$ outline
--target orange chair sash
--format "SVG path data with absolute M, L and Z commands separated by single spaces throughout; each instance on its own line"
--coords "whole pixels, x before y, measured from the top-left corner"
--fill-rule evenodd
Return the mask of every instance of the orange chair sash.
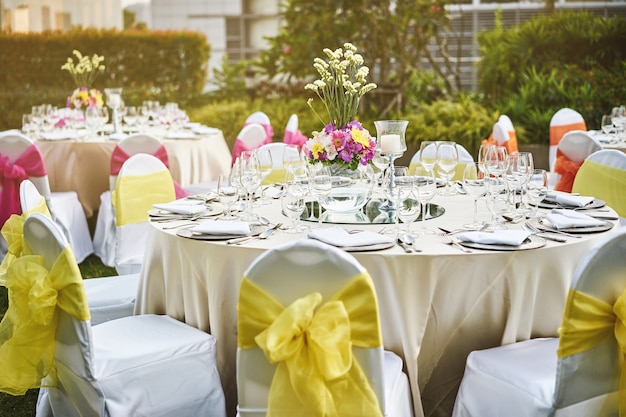
M 556 191 L 571 192 L 576 175 L 582 164 L 582 162 L 578 163 L 572 161 L 557 149 L 557 156 L 554 171 L 562 176 L 560 178 L 554 188 Z

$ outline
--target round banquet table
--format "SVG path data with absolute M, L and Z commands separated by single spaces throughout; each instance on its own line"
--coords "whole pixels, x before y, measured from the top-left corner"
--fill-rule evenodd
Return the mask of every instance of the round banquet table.
M 469 254 L 443 243 L 439 235 L 420 236 L 415 243 L 423 252 L 407 254 L 397 245 L 386 250 L 352 253 L 369 272 L 376 286 L 385 349 L 396 352 L 403 358 L 411 387 L 416 416 L 451 416 L 458 387 L 463 374 L 466 357 L 473 350 L 497 346 L 536 337 L 555 337 L 573 272 L 583 255 L 610 232 L 583 235 L 579 238 L 568 238 L 566 243 L 548 241 L 539 249 L 512 251 L 473 250 Z M 167 314 L 215 336 L 217 340 L 217 362 L 226 397 L 228 414 L 234 417 L 237 401 L 236 383 L 237 301 L 241 277 L 251 262 L 266 250 L 296 239 L 306 238 L 306 234 L 288 234 L 277 230 L 268 240 L 254 240 L 242 245 L 227 245 L 221 241 L 200 241 L 177 236 L 176 229 L 162 229 L 177 223 L 154 223 L 149 236 L 136 303 L 136 313 Z M 454 229 L 470 221 L 474 205 L 468 196 L 437 197 L 431 202 L 445 207 L 443 216 L 425 221 L 431 231 L 438 226 Z M 254 211 L 274 222 L 290 223 L 281 212 L 279 200 L 274 200 L 272 204 L 256 207 Z M 381 230 L 381 225 L 343 225 L 350 229 Z M 480 202 L 479 219 L 489 219 L 484 203 Z M 520 228 L 519 224 L 510 224 L 509 228 Z
M 96 141 L 58 140 L 41 140 L 37 142 L 44 159 L 50 184 L 51 191 L 76 191 L 87 217 L 92 217 L 94 212 L 98 210 L 100 203 L 100 196 L 104 191 L 109 190 L 110 158 L 117 141 L 104 138 Z M 231 153 L 221 131 L 194 139 L 162 139 L 168 154 L 169 168 L 173 178 L 184 187 L 193 184 L 207 182 L 217 179 L 219 174 L 230 171 Z

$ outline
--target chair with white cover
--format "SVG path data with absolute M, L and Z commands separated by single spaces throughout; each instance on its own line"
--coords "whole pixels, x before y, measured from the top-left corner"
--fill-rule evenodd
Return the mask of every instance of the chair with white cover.
M 557 181 L 553 188 L 557 191 L 571 192 L 573 183 L 579 169 L 583 162 L 589 155 L 602 149 L 601 144 L 587 132 L 577 130 L 568 132 L 562 138 L 557 148 L 557 155 L 554 167 L 554 177 Z
M 260 111 L 256 111 L 249 115 L 244 122 L 244 126 L 255 123 L 261 124 L 266 132 L 266 139 L 265 143 L 269 143 L 273 141 L 274 133 L 272 125 L 270 120 L 266 113 Z
M 567 132 L 577 130 L 586 131 L 587 129 L 585 121 L 582 115 L 578 112 L 570 108 L 561 108 L 553 115 L 550 122 L 549 131 L 550 146 L 549 149 L 549 168 L 551 172 L 554 172 L 554 167 L 556 160 L 557 149 L 560 141 Z
M 143 260 L 147 235 L 150 227 L 148 211 L 153 208 L 153 204 L 167 203 L 175 200 L 175 193 L 171 174 L 162 161 L 152 155 L 140 153 L 132 156 L 124 162 L 117 179 L 113 198 L 116 222 L 114 265 L 119 274 L 136 273 L 140 271 Z
M 126 137 L 117 144 L 112 152 L 110 164 L 110 190 L 103 192 L 100 197 L 100 205 L 93 240 L 94 252 L 106 266 L 114 266 L 115 230 L 115 215 L 111 197 L 111 193 L 115 188 L 116 179 L 123 164 L 127 159 L 136 154 L 140 153 L 144 153 L 152 155 L 160 159 L 168 168 L 169 164 L 167 151 L 160 139 L 152 135 L 143 133 L 137 133 Z M 176 194 L 176 198 L 181 198 L 189 195 L 180 185 L 174 182 Z
M 308 139 L 305 135 L 302 134 L 298 127 L 299 123 L 298 114 L 292 114 L 289 119 L 286 125 L 283 139 L 283 143 L 297 145 L 301 148 L 303 147 Z
M 508 155 L 519 151 L 516 133 L 515 129 L 511 120 L 507 115 L 501 115 L 498 120 L 494 125 L 490 137 L 482 142 L 484 144 L 491 144 L 506 147 Z
M 4 390 L 20 395 L 30 388 L 42 387 L 37 406 L 37 416 L 175 416 L 225 416 L 225 402 L 215 361 L 215 340 L 213 336 L 167 316 L 153 315 L 129 316 L 91 327 L 83 282 L 74 257 L 62 234 L 51 220 L 36 212 L 24 221 L 24 239 L 29 253 L 15 261 L 10 267 L 7 278 L 11 296 L 11 318 L 3 320 L 0 333 L 2 372 L 0 384 Z
M 304 239 L 277 247 L 262 254 L 248 267 L 241 283 L 238 306 L 238 336 L 237 367 L 238 415 L 242 417 L 265 416 L 269 409 L 276 415 L 297 415 L 293 411 L 307 409 L 308 413 L 298 415 L 383 416 L 413 416 L 408 380 L 403 371 L 403 360 L 394 353 L 383 351 L 377 300 L 372 280 L 366 270 L 348 253 L 320 242 Z
M 456 400 L 453 417 L 590 416 L 606 417 L 618 415 L 618 396 L 620 401 L 620 416 L 626 412 L 626 365 L 624 361 L 626 352 L 626 266 L 623 258 L 626 251 L 626 228 L 617 228 L 583 258 L 575 271 L 564 309 L 560 337 L 534 339 L 470 353 L 467 359 L 465 371 Z
M 139 280 L 139 273 L 126 275 L 102 277 L 87 279 L 83 281 L 88 301 L 92 326 L 110 320 L 133 315 L 135 302 Z M 24 180 L 20 185 L 20 198 L 23 216 L 20 220 L 22 224 L 25 218 L 34 213 L 40 213 L 51 218 L 44 199 L 30 180 Z M 21 235 L 18 239 L 24 239 Z
M 263 179 L 263 183 L 264 185 L 276 183 L 280 183 L 284 182 L 285 174 L 283 163 L 283 157 L 284 149 L 290 145 L 284 142 L 273 142 L 267 144 L 261 145 L 257 150 L 267 149 L 270 153 L 272 158 L 272 162 L 273 170 L 268 176 Z
M 574 181 L 572 192 L 592 196 L 605 201 L 609 206 L 615 210 L 620 217 L 621 224 L 626 226 L 626 154 L 620 151 L 612 149 L 605 149 L 593 153 L 586 158 L 579 170 Z
M 272 142 L 267 140 L 266 132 L 262 125 L 258 123 L 251 123 L 245 125 L 238 134 L 233 146 L 231 165 L 234 165 L 235 160 L 240 156 L 242 152 L 256 149 L 264 144 L 270 143 Z
M 465 168 L 466 163 L 475 161 L 474 159 L 464 146 L 457 143 L 456 145 L 458 157 L 458 161 L 453 179 L 454 180 L 462 180 L 463 176 L 463 172 Z M 418 166 L 420 162 L 420 151 L 418 150 L 412 157 L 409 164 L 409 171 L 413 172 L 416 166 Z
M 44 197 L 54 220 L 66 236 L 72 247 L 78 262 L 82 262 L 86 257 L 93 253 L 93 246 L 85 214 L 76 192 L 72 191 L 56 192 L 51 192 L 43 157 L 37 145 L 30 138 L 18 133 L 0 136 L 0 226 L 12 214 L 20 214 L 19 185 L 24 179 L 30 179 Z

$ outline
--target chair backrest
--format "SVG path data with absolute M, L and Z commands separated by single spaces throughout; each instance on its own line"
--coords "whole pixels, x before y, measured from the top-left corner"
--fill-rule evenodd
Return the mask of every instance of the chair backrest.
M 39 192 L 33 183 L 28 178 L 20 183 L 20 201 L 22 213 L 26 213 L 30 212 L 34 210 L 38 210 L 42 209 L 42 205 L 46 208 L 43 210 L 43 214 L 47 214 L 47 216 L 51 218 L 51 215 L 47 206 L 46 200 Z
M 299 120 L 297 114 L 292 114 L 288 120 L 287 125 L 286 123 L 285 131 L 291 132 L 293 133 L 297 132 L 299 125 Z
M 305 239 L 277 247 L 266 252 L 254 261 L 245 272 L 245 278 L 263 290 L 286 308 L 295 301 L 315 292 L 320 293 L 324 304 L 356 276 L 365 272 L 364 268 L 348 253 L 320 242 Z M 254 410 L 259 413 L 267 407 L 268 392 L 277 366 L 270 364 L 259 346 L 249 348 L 238 348 L 237 357 L 237 371 L 239 411 L 241 416 L 266 414 L 250 414 L 246 411 Z M 371 385 L 380 406 L 384 410 L 383 350 L 382 346 L 373 348 L 353 347 L 354 359 L 359 363 Z M 240 294 L 239 321 L 246 318 L 241 316 L 246 314 L 241 305 L 242 299 Z M 371 284 L 371 298 L 369 302 L 376 304 L 375 292 Z M 370 324 L 379 327 L 379 322 Z
M 90 321 L 76 319 L 61 308 L 57 308 L 58 317 L 54 355 L 54 361 L 57 377 L 68 393 L 77 392 L 88 398 L 102 397 L 102 393 L 97 390 L 89 381 L 94 380 L 91 358 L 93 357 Z M 31 253 L 42 257 L 44 268 L 51 270 L 53 266 L 63 251 L 69 246 L 65 237 L 52 220 L 41 214 L 35 213 L 27 218 L 24 223 L 24 239 Z M 96 415 L 99 411 L 90 409 L 88 402 L 78 401 L 68 407 L 76 407 L 82 411 L 75 415 Z M 78 284 L 82 287 L 82 280 L 78 266 L 72 255 L 70 262 L 70 267 Z M 84 288 L 80 294 L 82 299 L 76 301 L 87 304 Z M 72 374 L 79 376 L 80 380 L 72 376 Z
M 615 210 L 622 219 L 622 224 L 626 224 L 626 154 L 617 150 L 600 150 L 589 155 L 583 163 L 576 175 L 571 191 L 583 195 L 591 195 L 597 198 L 604 200 L 609 206 Z
M 507 132 L 515 132 L 514 126 L 512 122 L 512 121 L 508 115 L 503 114 L 499 116 L 498 122 L 501 123 Z
M 163 161 L 166 166 L 168 165 L 167 153 L 163 146 L 163 142 L 158 138 L 152 135 L 144 133 L 138 133 L 127 136 L 118 143 L 113 152 L 111 157 L 110 182 L 110 189 L 115 190 L 115 182 L 120 169 L 123 162 L 131 156 L 140 153 L 146 153 L 156 156 Z
M 558 361 L 554 402 L 557 410 L 594 397 L 618 391 L 621 368 L 618 359 L 621 354 L 611 326 L 610 335 L 595 346 L 580 353 L 562 357 Z M 614 231 L 584 257 L 575 270 L 571 288 L 602 301 L 612 307 L 618 298 L 626 289 L 626 264 L 623 257 L 626 252 L 626 229 L 622 228 Z M 565 308 L 564 321 L 572 305 L 572 299 L 568 298 Z
M 556 154 L 558 145 L 565 133 L 574 130 L 579 130 L 586 131 L 587 129 L 583 116 L 575 110 L 568 108 L 562 108 L 553 115 L 550 122 L 549 133 L 550 140 L 549 157 L 549 165 L 550 171 L 554 172 L 554 166 L 556 158 Z
M 171 173 L 160 159 L 148 154 L 140 153 L 130 157 L 123 165 L 118 176 L 113 200 L 115 208 L 116 225 L 115 265 L 119 273 L 129 273 L 138 272 L 143 258 L 147 233 L 149 229 L 148 218 L 148 212 L 154 204 L 170 202 L 176 199 Z M 129 265 L 129 269 L 121 270 L 125 265 Z
M 258 123 L 251 123 L 244 126 L 238 134 L 233 146 L 232 157 L 232 163 L 234 164 L 235 159 L 244 151 L 257 149 L 258 147 L 267 142 L 267 135 L 263 126 Z
M 261 145 L 257 150 L 267 149 L 270 151 L 272 158 L 272 164 L 274 169 L 283 168 L 283 155 L 284 149 L 289 145 L 282 142 L 274 142 L 267 144 Z
M 260 111 L 256 111 L 251 114 L 246 118 L 245 123 L 246 124 L 257 123 L 262 125 L 266 125 L 271 123 L 269 118 L 264 112 Z
M 580 167 L 585 159 L 591 154 L 602 149 L 602 147 L 599 142 L 585 131 L 575 130 L 566 133 L 558 144 L 555 164 L 554 169 L 555 176 L 558 177 L 558 181 L 554 187 L 555 191 L 571 192 L 574 180 Z

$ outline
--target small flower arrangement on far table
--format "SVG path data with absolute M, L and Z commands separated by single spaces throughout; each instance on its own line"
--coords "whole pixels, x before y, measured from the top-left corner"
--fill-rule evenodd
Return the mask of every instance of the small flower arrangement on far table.
M 73 57 L 68 57 L 67 61 L 60 69 L 68 71 L 72 77 L 77 87 L 67 99 L 66 107 L 73 107 L 81 110 L 91 107 L 102 107 L 104 103 L 102 94 L 99 90 L 90 88 L 99 73 L 103 71 L 105 67 L 102 63 L 105 57 L 95 54 L 90 57 L 83 55 L 79 50 L 73 50 L 73 54 L 78 61 L 75 65 Z
M 306 85 L 305 89 L 315 92 L 322 102 L 331 121 L 325 122 L 313 108 L 312 104 L 313 98 L 308 99 L 308 104 L 325 126 L 321 132 L 313 132 L 313 137 L 306 142 L 305 151 L 309 159 L 327 165 L 339 165 L 343 168 L 355 169 L 360 165 L 367 165 L 374 155 L 376 143 L 368 131 L 355 119 L 361 97 L 366 93 L 377 87 L 375 83 L 367 83 L 368 67 L 363 65 L 363 57 L 356 53 L 357 48 L 349 43 L 345 43 L 344 48 L 333 51 L 327 48 L 323 50 L 329 61 L 325 61 L 320 58 L 315 58 L 314 66 L 322 78 Z

